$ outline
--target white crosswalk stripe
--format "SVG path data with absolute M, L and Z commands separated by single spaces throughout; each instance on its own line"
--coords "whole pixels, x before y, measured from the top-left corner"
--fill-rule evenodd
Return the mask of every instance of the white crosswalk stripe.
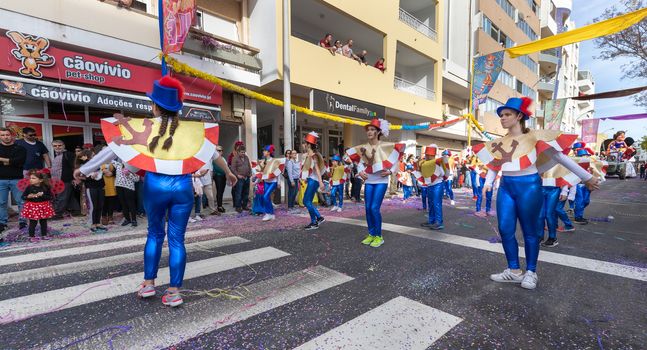
M 143 252 L 136 252 L 134 253 L 123 254 L 88 260 L 76 261 L 71 263 L 45 266 L 44 267 L 0 274 L 0 286 L 13 284 L 37 280 L 76 273 L 94 270 L 131 262 L 141 263 L 143 260 Z M 249 242 L 248 240 L 238 237 L 229 237 L 225 238 L 186 244 L 186 251 L 189 252 L 210 249 Z M 164 249 L 161 257 L 164 258 L 168 256 L 168 250 Z
M 0 266 L 30 262 L 41 260 L 85 254 L 98 252 L 139 246 L 143 247 L 146 241 L 145 236 L 140 238 L 111 242 L 100 244 L 75 247 L 56 250 L 51 250 L 29 254 L 0 257 Z M 194 238 L 212 235 L 220 232 L 212 229 L 204 229 L 202 230 L 190 231 L 186 233 L 185 238 Z
M 364 349 L 368 350 L 383 349 L 396 349 L 423 350 L 432 345 L 435 341 L 462 321 L 462 319 L 439 310 L 404 297 L 397 297 L 315 338 L 296 348 L 298 350 Z

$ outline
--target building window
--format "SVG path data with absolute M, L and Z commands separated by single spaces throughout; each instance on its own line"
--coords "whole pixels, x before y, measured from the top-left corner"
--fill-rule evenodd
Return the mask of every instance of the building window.
M 538 37 L 536 33 L 531 29 L 529 25 L 523 18 L 524 17 L 522 13 L 519 13 L 519 18 L 517 24 L 518 27 L 533 41 L 537 40 Z
M 503 10 L 510 18 L 514 19 L 515 11 L 515 9 L 513 5 L 507 0 L 496 0 L 496 1 Z
M 503 103 L 488 97 L 486 100 L 485 105 L 483 109 L 485 112 L 489 112 L 495 114 L 496 114 L 496 112 L 497 108 L 503 106 Z
M 537 6 L 534 1 L 535 0 L 526 0 L 526 1 L 531 9 L 532 9 L 533 13 L 537 14 Z
M 520 61 L 534 73 L 536 73 L 538 68 L 538 67 L 537 63 L 528 56 L 526 55 L 518 57 L 519 61 Z
M 486 33 L 499 43 L 502 46 L 508 48 L 512 47 L 516 44 L 504 33 L 490 20 L 485 16 L 483 16 L 483 29 L 485 33 Z
M 516 82 L 516 86 L 515 90 L 524 96 L 532 97 L 534 100 L 536 93 L 534 90 L 524 83 L 517 79 Z
M 516 89 L 515 80 L 515 78 L 505 70 L 501 70 L 500 74 L 498 79 L 505 85 L 511 88 L 512 89 Z

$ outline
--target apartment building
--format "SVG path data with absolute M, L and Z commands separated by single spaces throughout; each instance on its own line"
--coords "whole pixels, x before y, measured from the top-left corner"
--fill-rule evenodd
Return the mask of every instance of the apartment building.
M 473 27 L 474 31 L 475 55 L 483 55 L 536 40 L 540 38 L 540 3 L 535 0 L 480 0 L 477 4 Z M 478 118 L 488 132 L 493 135 L 503 135 L 504 132 L 496 115 L 496 108 L 504 104 L 511 97 L 529 96 L 537 102 L 537 89 L 539 78 L 539 58 L 537 52 L 514 59 L 505 58 L 503 68 L 496 83 L 490 92 L 485 104 L 480 105 Z M 535 119 L 530 119 L 532 124 Z M 534 108 L 538 108 L 536 103 Z
M 386 118 L 394 124 L 432 122 L 442 121 L 443 81 L 442 65 L 443 11 L 444 1 L 407 0 L 348 1 L 338 0 L 291 0 L 289 44 L 291 76 L 291 103 L 321 111 L 359 120 L 369 120 L 374 117 Z M 282 0 L 257 0 L 249 5 L 259 14 L 250 16 L 250 44 L 259 48 L 263 66 L 260 91 L 280 99 L 283 93 L 282 40 Z M 321 149 L 326 156 L 342 152 L 344 148 L 362 141 L 365 136 L 362 128 L 303 115 L 296 113 L 293 144 L 300 144 L 305 134 L 313 130 L 322 135 Z M 282 151 L 283 139 L 283 109 L 260 102 L 257 106 L 259 145 L 273 143 Z M 367 64 L 330 52 L 317 44 L 329 33 L 344 46 L 352 38 L 355 55 L 367 50 Z M 388 139 L 408 142 L 408 152 L 413 153 L 415 144 L 432 142 L 430 136 L 410 131 L 393 131 Z M 385 59 L 386 69 L 382 72 L 372 66 L 380 57 Z M 449 140 L 444 146 L 454 146 Z M 277 16 L 262 15 L 270 13 Z
M 35 0 L 31 1 L 0 0 L 0 49 L 6 58 L 0 62 L 0 84 L 1 123 L 18 131 L 25 126 L 32 126 L 48 146 L 53 139 L 64 139 L 68 148 L 87 143 L 97 144 L 103 141 L 99 120 L 118 112 L 136 116 L 148 114 L 151 107 L 145 93 L 160 75 L 158 13 L 157 0 L 133 0 L 129 8 L 121 7 L 114 1 Z M 262 66 L 258 56 L 259 50 L 249 45 L 249 10 L 247 1 L 225 0 L 198 0 L 198 11 L 196 20 L 185 45 L 183 54 L 176 56 L 182 61 L 217 76 L 248 87 L 257 88 L 260 84 Z M 252 119 L 253 102 L 203 80 L 180 76 L 186 87 L 186 108 L 182 111 L 187 117 L 221 121 L 221 143 L 228 149 L 236 139 L 245 137 L 245 118 Z M 39 74 L 21 71 L 21 62 L 11 53 L 25 43 L 39 40 L 49 45 L 40 52 L 52 62 L 40 65 Z

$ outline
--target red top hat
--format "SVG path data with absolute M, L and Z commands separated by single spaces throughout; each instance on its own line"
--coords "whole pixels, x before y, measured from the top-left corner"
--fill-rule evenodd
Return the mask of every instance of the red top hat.
M 366 130 L 369 126 L 372 126 L 376 128 L 377 130 L 381 131 L 381 124 L 379 120 L 380 119 L 375 118 L 371 120 L 369 124 L 367 124 L 364 126 Z
M 426 147 L 425 150 L 425 155 L 430 156 L 436 156 L 438 148 L 436 148 L 438 147 L 434 144 L 431 145 Z
M 305 142 L 315 145 L 316 145 L 319 138 L 319 136 L 316 132 L 312 131 L 306 135 L 305 138 Z

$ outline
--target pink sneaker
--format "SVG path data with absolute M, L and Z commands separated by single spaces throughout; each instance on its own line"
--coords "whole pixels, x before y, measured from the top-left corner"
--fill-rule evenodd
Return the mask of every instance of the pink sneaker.
M 39 238 L 35 237 L 30 237 L 29 240 L 30 243 L 37 243 L 39 242 Z
M 477 211 L 479 212 L 475 212 L 474 215 L 478 217 L 484 218 L 488 215 L 486 213 L 482 211 Z
M 39 239 L 47 241 L 51 240 L 52 239 L 48 236 L 41 236 L 41 238 Z
M 164 292 L 166 293 L 162 296 L 162 303 L 167 306 L 174 307 L 181 305 L 183 302 L 183 300 L 179 292 L 173 293 L 168 291 L 168 290 Z
M 155 286 L 153 285 L 147 285 L 143 283 L 139 286 L 139 288 L 137 292 L 137 296 L 140 298 L 146 298 L 154 296 L 156 293 Z
M 496 216 L 497 213 L 495 212 L 497 211 L 491 210 L 487 212 L 487 215 L 490 216 Z

